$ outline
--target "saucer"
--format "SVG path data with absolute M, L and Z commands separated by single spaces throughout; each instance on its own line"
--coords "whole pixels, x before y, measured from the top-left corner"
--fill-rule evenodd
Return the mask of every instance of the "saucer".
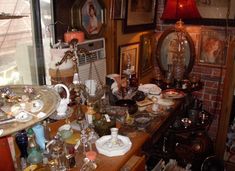
M 30 121 L 33 117 L 31 114 L 25 111 L 22 111 L 16 115 L 15 118 L 17 122 L 26 122 Z

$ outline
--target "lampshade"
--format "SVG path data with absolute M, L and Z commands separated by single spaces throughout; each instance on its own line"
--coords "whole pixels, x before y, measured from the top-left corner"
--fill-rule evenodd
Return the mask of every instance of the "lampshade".
M 162 15 L 161 19 L 166 20 L 172 20 L 177 19 L 175 20 L 184 19 L 196 19 L 201 18 L 200 14 L 196 6 L 195 0 L 167 0 L 166 7 L 165 5 L 164 11 Z

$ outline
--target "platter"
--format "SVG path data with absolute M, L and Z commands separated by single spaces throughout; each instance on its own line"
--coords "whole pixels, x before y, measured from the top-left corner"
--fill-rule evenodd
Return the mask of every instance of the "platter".
M 147 94 L 151 92 L 153 94 L 157 95 L 161 93 L 161 90 L 157 85 L 153 84 L 143 84 L 144 85 L 140 85 L 138 88 L 138 90 L 143 92 Z
M 48 86 L 26 85 L 9 85 L 5 86 L 0 86 L 1 103 L 0 108 L 1 115 L 0 120 L 0 128 L 1 132 L 0 137 L 8 135 L 27 128 L 45 119 L 54 113 L 60 101 L 60 97 L 58 93 L 53 89 L 46 87 Z
M 164 90 L 162 93 L 163 97 L 169 99 L 179 99 L 185 97 L 185 93 L 179 90 L 173 89 L 166 89 L 168 90 Z

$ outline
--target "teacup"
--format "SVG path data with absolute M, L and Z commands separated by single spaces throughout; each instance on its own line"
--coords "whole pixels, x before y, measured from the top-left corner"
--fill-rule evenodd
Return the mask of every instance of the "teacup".
M 60 126 L 62 127 L 59 127 L 58 131 L 60 135 L 63 139 L 67 139 L 71 137 L 73 133 L 72 128 L 71 130 L 71 125 L 67 124 L 64 125 Z

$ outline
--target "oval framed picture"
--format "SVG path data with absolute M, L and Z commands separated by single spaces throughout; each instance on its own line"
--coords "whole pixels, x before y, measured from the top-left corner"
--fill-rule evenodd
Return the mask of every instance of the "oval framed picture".
M 71 9 L 71 15 L 72 27 L 75 28 L 76 28 L 84 32 L 86 36 L 86 38 L 90 39 L 95 38 L 101 37 L 102 33 L 104 29 L 105 19 L 105 8 L 103 2 L 100 0 L 76 0 L 73 5 Z

